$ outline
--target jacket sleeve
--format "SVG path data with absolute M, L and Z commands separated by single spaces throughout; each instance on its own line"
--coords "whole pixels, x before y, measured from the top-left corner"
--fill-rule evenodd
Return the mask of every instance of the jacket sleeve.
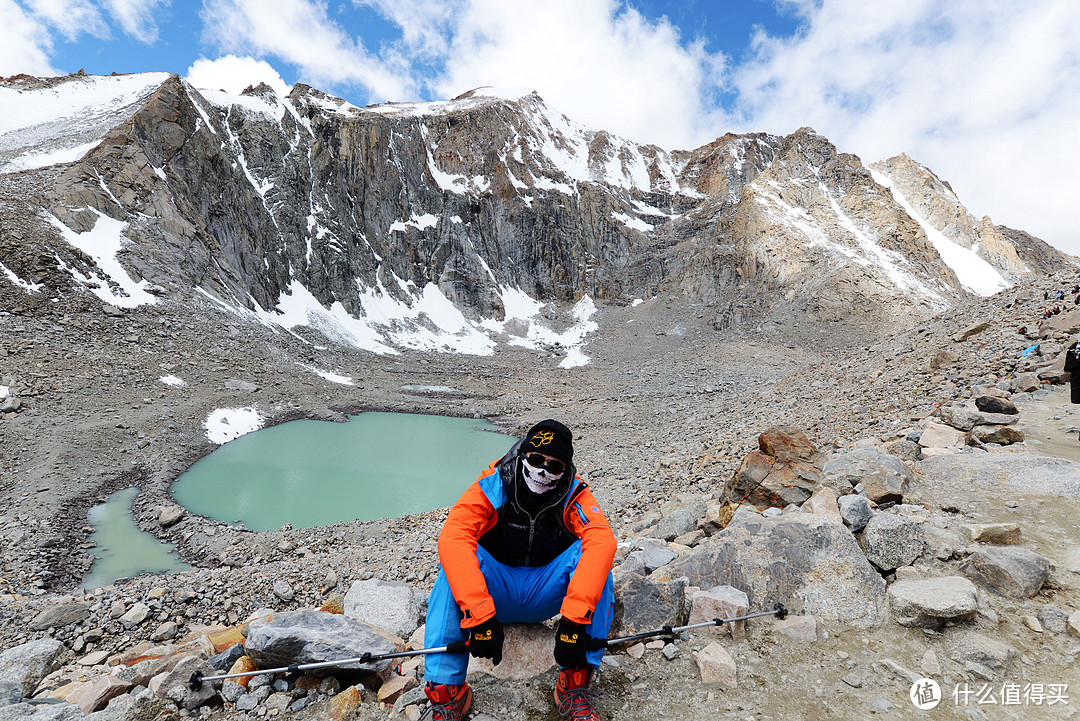
M 476 551 L 479 538 L 496 523 L 497 516 L 496 511 L 482 489 L 478 480 L 469 487 L 449 512 L 438 540 L 438 552 L 441 565 L 449 583 L 451 591 L 463 614 L 461 628 L 470 628 L 484 622 L 495 615 L 495 605 L 480 569 Z M 482 478 L 490 474 L 486 471 Z
M 565 524 L 580 538 L 582 546 L 582 555 L 572 576 L 560 610 L 563 618 L 586 625 L 591 622 L 592 616 L 611 570 L 616 550 L 616 543 L 614 535 L 607 520 L 601 511 L 587 485 L 568 505 L 564 512 Z

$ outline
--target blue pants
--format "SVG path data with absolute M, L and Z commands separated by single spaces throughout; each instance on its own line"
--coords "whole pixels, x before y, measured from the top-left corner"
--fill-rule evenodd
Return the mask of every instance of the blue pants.
M 476 547 L 480 568 L 495 604 L 497 617 L 501 623 L 533 623 L 545 620 L 558 614 L 570 580 L 581 556 L 581 543 L 577 541 L 546 566 L 536 567 L 507 566 L 497 561 L 482 547 Z M 432 648 L 466 640 L 467 632 L 461 628 L 462 614 L 452 594 L 444 572 L 441 568 L 429 598 L 425 634 L 425 647 Z M 469 653 L 443 653 L 425 655 L 425 680 L 439 684 L 461 684 L 466 681 Z M 606 638 L 612 621 L 614 601 L 613 580 L 610 572 L 586 633 L 595 638 Z M 605 649 L 587 651 L 587 662 L 594 668 L 599 667 Z

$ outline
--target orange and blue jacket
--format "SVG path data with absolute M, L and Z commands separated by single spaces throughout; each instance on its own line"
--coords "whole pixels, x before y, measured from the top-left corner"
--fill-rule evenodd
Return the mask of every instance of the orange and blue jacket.
M 505 513 L 513 499 L 518 445 L 502 458 L 490 464 L 450 510 L 438 541 L 439 558 L 453 595 L 463 613 L 462 628 L 468 628 L 481 624 L 496 614 L 496 608 L 479 565 L 476 549 L 482 537 L 494 528 L 498 522 L 500 509 Z M 566 471 L 572 479 L 561 498 L 552 505 L 561 505 L 559 521 L 568 537 L 567 548 L 576 538 L 581 540 L 582 553 L 568 586 L 560 611 L 563 618 L 586 625 L 590 622 L 611 569 L 616 549 L 614 534 L 586 483 L 576 476 L 572 466 Z

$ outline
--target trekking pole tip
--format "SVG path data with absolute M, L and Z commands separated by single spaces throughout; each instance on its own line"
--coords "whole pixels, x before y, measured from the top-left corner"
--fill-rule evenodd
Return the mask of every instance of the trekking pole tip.
M 784 606 L 783 604 L 778 602 L 776 605 L 775 615 L 781 620 L 785 619 L 788 614 L 788 610 Z
M 201 673 L 197 671 L 194 671 L 191 676 L 188 683 L 190 689 L 194 691 L 199 689 L 202 685 L 203 681 L 203 677 Z

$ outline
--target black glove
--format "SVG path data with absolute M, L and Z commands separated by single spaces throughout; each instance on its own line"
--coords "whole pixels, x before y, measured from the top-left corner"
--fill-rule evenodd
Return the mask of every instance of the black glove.
M 564 668 L 581 668 L 587 666 L 586 651 L 591 638 L 587 633 L 584 625 L 562 618 L 558 624 L 554 649 L 554 657 L 557 664 Z
M 503 627 L 495 616 L 479 625 L 468 629 L 469 635 L 466 643 L 469 651 L 472 656 L 492 659 L 494 666 L 501 662 L 504 637 Z

